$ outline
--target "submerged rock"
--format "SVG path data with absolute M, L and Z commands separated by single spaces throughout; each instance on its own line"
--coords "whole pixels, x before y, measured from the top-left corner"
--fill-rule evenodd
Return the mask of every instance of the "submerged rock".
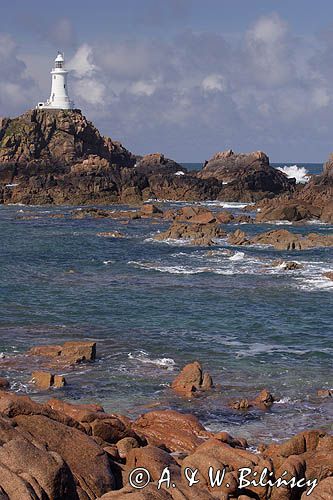
M 290 271 L 302 269 L 305 267 L 303 265 L 296 262 L 290 261 L 284 261 L 279 259 L 274 261 L 273 261 L 271 265 L 274 267 L 280 267 L 285 270 L 292 270 Z
M 121 238 L 125 238 L 125 236 L 124 234 L 117 231 L 109 231 L 107 232 L 101 232 L 97 233 L 98 238 L 99 237 L 108 238 L 117 238 L 117 239 Z
M 263 389 L 256 398 L 250 400 L 246 398 L 229 402 L 229 406 L 234 409 L 239 410 L 247 410 L 253 407 L 256 407 L 263 410 L 270 408 L 275 401 L 272 395 L 267 389 Z

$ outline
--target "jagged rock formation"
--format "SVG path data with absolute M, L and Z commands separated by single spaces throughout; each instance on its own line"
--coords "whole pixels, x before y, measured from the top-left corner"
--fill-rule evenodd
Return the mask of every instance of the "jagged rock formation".
M 216 199 L 231 201 L 257 201 L 284 192 L 292 192 L 294 184 L 282 173 L 277 171 L 269 166 L 268 157 L 263 153 L 252 153 L 248 155 L 237 155 L 231 152 L 218 154 L 206 165 L 200 173 L 190 172 L 174 161 L 166 158 L 159 153 L 138 157 L 129 152 L 118 142 L 100 135 L 97 129 L 82 114 L 79 110 L 31 110 L 14 119 L 4 118 L 0 120 L 0 203 L 51 204 L 106 204 L 115 202 L 128 203 L 139 203 L 151 198 L 193 201 Z
M 277 220 L 300 221 L 315 219 L 319 219 L 324 222 L 333 223 L 333 153 L 324 165 L 323 173 L 319 175 L 313 175 L 310 180 L 305 186 L 299 187 L 290 195 L 285 194 L 277 197 L 273 200 L 264 200 L 258 203 L 257 207 L 260 211 L 257 216 L 257 220 L 260 222 Z
M 241 153 L 234 153 L 231 149 L 227 151 L 216 153 L 210 160 L 206 161 L 202 170 L 198 173 L 198 177 L 202 179 L 209 179 L 213 178 L 223 182 L 224 186 L 224 199 L 227 201 L 234 201 L 238 200 L 247 201 L 255 201 L 266 197 L 270 198 L 278 194 L 285 192 L 292 192 L 295 187 L 295 181 L 287 178 L 285 174 L 277 170 L 270 166 L 268 156 L 264 153 L 260 151 L 245 154 Z
M 112 164 L 131 166 L 135 164 L 135 157 L 130 153 L 119 143 L 100 135 L 99 131 L 82 114 L 80 110 L 39 110 L 33 109 L 14 119 L 5 118 L 0 121 L 0 163 L 13 163 L 21 165 L 37 161 L 53 167 L 56 165 L 63 166 L 72 164 L 93 155 L 106 160 Z

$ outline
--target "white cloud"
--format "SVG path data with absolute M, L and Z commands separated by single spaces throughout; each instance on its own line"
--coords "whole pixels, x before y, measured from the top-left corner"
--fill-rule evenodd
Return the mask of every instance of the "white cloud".
M 316 145 L 331 144 L 331 118 L 333 114 L 331 83 L 333 76 L 332 39 L 319 40 L 313 35 L 306 38 L 295 37 L 292 26 L 276 14 L 261 17 L 246 31 L 236 38 L 229 37 L 227 42 L 220 33 L 183 31 L 177 35 L 154 40 L 140 36 L 128 40 L 105 38 L 82 43 L 66 65 L 73 70 L 69 80 L 71 97 L 87 116 L 106 134 L 114 135 L 135 152 L 160 150 L 178 159 L 203 159 L 216 150 L 229 146 L 239 150 L 262 149 L 281 157 L 297 159 L 295 151 L 305 152 L 309 148 L 315 149 Z M 9 110 L 13 114 L 18 108 L 32 107 L 38 99 L 44 99 L 49 91 L 49 60 L 52 64 L 53 55 L 34 53 L 19 55 L 14 39 L 0 34 L 0 97 L 1 109 Z M 70 38 L 70 26 L 63 22 L 63 28 Z M 43 95 L 35 91 L 41 81 L 43 86 Z
M 93 105 L 99 105 L 97 104 L 103 105 L 104 100 L 105 96 L 105 86 L 100 82 L 96 79 L 92 78 L 83 78 L 75 82 L 73 87 L 74 91 L 74 95 L 81 99 L 87 103 Z
M 204 78 L 202 82 L 202 86 L 203 90 L 208 92 L 213 91 L 218 91 L 222 92 L 226 90 L 227 88 L 227 84 L 225 79 L 223 75 L 219 74 L 210 74 Z
M 75 76 L 79 78 L 84 76 L 88 76 L 92 75 L 94 71 L 98 69 L 96 65 L 92 62 L 93 60 L 93 51 L 92 47 L 87 44 L 82 44 L 78 49 L 72 58 L 68 61 L 67 65 L 68 69 L 74 71 Z
M 129 90 L 132 93 L 136 95 L 141 95 L 150 96 L 155 92 L 157 88 L 157 84 L 156 82 L 140 80 L 130 85 Z
M 286 35 L 288 31 L 288 25 L 281 17 L 276 14 L 271 14 L 273 15 L 264 16 L 259 19 L 255 24 L 252 29 L 249 30 L 248 35 L 249 40 L 251 40 L 255 42 L 273 45 L 282 41 L 284 41 Z

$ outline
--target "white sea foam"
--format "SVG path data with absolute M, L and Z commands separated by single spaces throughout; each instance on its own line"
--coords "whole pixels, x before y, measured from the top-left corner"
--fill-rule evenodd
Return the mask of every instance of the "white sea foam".
M 308 176 L 308 172 L 305 167 L 298 167 L 296 164 L 292 166 L 277 167 L 279 168 L 277 169 L 286 174 L 288 178 L 295 178 L 297 183 L 305 184 L 309 181 L 310 177 Z
M 235 254 L 228 258 L 230 259 L 228 260 L 235 261 L 243 260 L 245 256 L 245 253 L 243 252 L 236 252 Z
M 306 291 L 333 291 L 333 281 L 328 278 L 321 276 L 314 276 L 306 278 L 303 277 L 302 279 L 298 280 L 298 286 L 301 290 Z
M 282 398 L 276 401 L 275 400 L 275 404 L 287 404 L 292 402 L 291 398 L 289 397 L 282 397 Z
M 287 225 L 293 225 L 293 222 L 285 220 L 275 220 L 277 221 L 272 221 L 264 222 L 264 223 L 272 225 L 282 226 Z
M 149 353 L 143 350 L 141 350 L 134 353 L 128 353 L 128 358 L 134 360 L 138 361 L 144 364 L 151 364 L 172 370 L 176 363 L 175 362 L 172 358 L 151 358 L 149 357 Z
M 182 176 L 185 175 L 185 172 L 181 171 L 176 171 L 174 175 L 178 176 Z
M 254 205 L 254 203 L 232 202 L 223 201 L 217 200 L 208 200 L 204 201 L 196 202 L 191 203 L 191 205 L 219 207 L 225 208 L 236 209 L 242 209 L 248 206 Z M 181 206 L 185 206 L 189 204 L 189 202 L 181 200 L 173 200 L 167 199 L 151 198 L 146 201 L 146 203 L 168 203 L 172 205 Z
M 245 208 L 245 207 L 254 205 L 254 203 L 231 202 L 229 202 L 216 200 L 212 200 L 212 201 L 201 202 L 198 204 L 202 205 L 211 206 L 215 206 L 225 208 L 236 209 L 240 209 Z
M 155 263 L 151 263 L 136 261 L 130 261 L 127 263 L 143 269 L 147 269 L 164 273 L 177 274 L 197 274 L 211 271 L 211 269 L 207 267 L 203 268 L 197 267 L 193 267 L 181 265 L 170 266 L 168 265 L 162 265 Z
M 146 243 L 150 243 L 165 244 L 173 246 L 192 246 L 192 243 L 190 239 L 172 239 L 170 238 L 162 240 L 157 240 L 154 238 L 147 238 L 143 241 Z

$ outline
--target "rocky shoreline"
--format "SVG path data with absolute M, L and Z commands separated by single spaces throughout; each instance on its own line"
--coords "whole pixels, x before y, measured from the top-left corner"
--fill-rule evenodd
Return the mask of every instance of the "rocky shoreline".
M 234 438 L 222 430 L 214 433 L 206 430 L 194 415 L 181 413 L 173 410 L 149 410 L 134 420 L 122 415 L 106 412 L 99 404 L 75 404 L 53 397 L 41 404 L 26 396 L 10 392 L 7 379 L 0 379 L 0 430 L 2 445 L 0 449 L 0 491 L 2 499 L 67 499 L 117 499 L 134 498 L 151 500 L 170 499 L 252 499 L 295 500 L 309 498 L 314 500 L 329 499 L 333 491 L 333 437 L 322 430 L 305 431 L 282 443 L 257 443 L 256 449 L 250 448 L 245 438 Z M 81 367 L 96 360 L 96 343 L 80 341 L 56 345 L 44 345 L 31 348 L 24 356 L 28 359 L 37 359 L 43 370 L 34 373 L 31 382 L 45 391 L 65 390 L 50 383 L 64 367 Z M 185 366 L 172 383 L 172 390 L 189 400 L 200 397 L 203 392 L 217 390 L 211 377 L 197 361 Z M 236 411 L 246 411 L 255 404 L 262 411 L 268 411 L 274 403 L 274 397 L 265 389 L 253 400 L 230 401 L 230 406 Z M 224 474 L 219 486 L 212 481 L 212 472 Z M 333 395 L 328 391 L 319 391 L 318 397 L 329 398 Z M 19 355 L 9 363 L 20 362 Z M 258 480 L 260 475 L 267 480 Z M 281 477 L 286 481 L 280 485 Z
M 204 163 L 202 169 L 197 172 L 189 171 L 181 165 L 159 153 L 150 154 L 143 157 L 131 153 L 120 143 L 100 134 L 93 124 L 86 119 L 79 110 L 31 110 L 14 119 L 0 118 L 0 203 L 7 204 L 15 203 L 30 204 L 74 205 L 139 204 L 151 199 L 170 200 L 181 200 L 189 202 L 211 200 L 256 203 L 257 222 L 266 222 L 278 220 L 296 222 L 314 220 L 331 223 L 333 211 L 333 162 L 331 157 L 326 163 L 322 174 L 313 176 L 306 185 L 296 185 L 295 179 L 290 179 L 282 172 L 270 166 L 268 155 L 260 151 L 249 153 L 235 153 L 231 150 L 217 153 Z
M 140 203 L 152 198 L 193 201 L 215 199 L 251 202 L 257 201 L 284 193 L 293 193 L 296 181 L 288 179 L 286 175 L 270 166 L 268 157 L 264 153 L 236 154 L 230 150 L 213 156 L 199 173 L 190 172 L 174 161 L 166 158 L 160 152 L 142 157 L 132 154 L 118 142 L 100 135 L 99 131 L 77 110 L 32 110 L 14 119 L 4 118 L 0 120 L 0 203 L 49 204 L 77 204 Z
M 82 205 L 64 212 L 39 215 L 29 209 L 17 214 L 16 222 L 43 218 L 79 220 L 102 219 L 110 222 L 110 228 L 94 229 L 93 238 L 127 239 L 132 221 L 155 226 L 151 240 L 165 242 L 174 241 L 201 247 L 213 247 L 223 241 L 231 248 L 221 250 L 207 249 L 207 256 L 219 251 L 238 259 L 236 249 L 249 246 L 268 246 L 279 252 L 296 252 L 333 246 L 333 235 L 303 230 L 308 220 L 331 224 L 333 211 L 333 159 L 328 160 L 321 175 L 312 177 L 304 187 L 296 186 L 295 180 L 270 166 L 268 156 L 262 152 L 238 154 L 230 150 L 215 154 L 199 172 L 189 172 L 179 164 L 159 153 L 138 157 L 112 139 L 101 136 L 97 129 L 78 111 L 51 111 L 31 110 L 16 119 L 0 119 L 0 204 Z M 218 433 L 207 430 L 194 415 L 168 409 L 148 411 L 136 419 L 106 411 L 98 404 L 76 404 L 52 397 L 45 402 L 38 402 L 25 395 L 16 395 L 12 379 L 1 378 L 0 383 L 0 499 L 80 500 L 95 499 L 145 499 L 149 500 L 218 499 L 325 500 L 333 496 L 333 437 L 321 429 L 304 431 L 282 443 L 257 443 L 254 450 L 242 437 L 233 437 L 222 429 Z M 96 358 L 96 342 L 88 341 L 32 347 L 26 354 L 2 358 L 0 362 L 3 371 L 10 367 L 31 363 L 30 384 L 37 393 L 65 395 L 71 378 L 63 375 L 64 368 L 71 370 L 93 364 Z M 171 384 L 170 390 L 190 403 L 220 389 L 197 360 L 184 367 Z M 234 412 L 246 412 L 252 408 L 267 413 L 274 404 L 274 396 L 263 386 L 260 394 L 230 399 L 228 409 Z M 251 203 L 246 213 L 235 214 L 227 210 L 211 210 L 196 203 L 209 200 Z M 287 257 L 262 261 L 262 273 L 268 265 L 294 274 L 303 266 Z M 264 224 L 274 221 L 287 221 L 298 225 L 297 230 L 277 229 L 257 232 L 251 230 L 254 224 Z M 136 488 L 130 484 L 131 471 L 140 468 L 147 470 L 150 477 L 145 488 Z M 212 486 L 208 474 L 209 466 L 224 473 L 222 485 Z M 186 206 L 165 209 L 163 204 L 151 203 L 150 199 L 184 201 Z M 164 470 L 170 471 L 175 487 L 165 482 L 158 488 Z M 329 401 L 333 392 L 319 387 L 317 397 Z M 241 483 L 239 474 L 242 469 L 249 469 L 248 484 Z M 255 483 L 264 470 L 270 481 Z M 99 206 L 115 204 L 127 205 L 113 210 Z M 332 271 L 321 272 L 325 280 L 333 280 Z M 192 472 L 196 481 L 191 487 L 187 476 Z M 283 477 L 288 484 L 279 486 L 277 481 Z M 123 226 L 115 228 L 111 225 L 115 219 Z M 241 224 L 246 225 L 246 231 L 233 226 Z

